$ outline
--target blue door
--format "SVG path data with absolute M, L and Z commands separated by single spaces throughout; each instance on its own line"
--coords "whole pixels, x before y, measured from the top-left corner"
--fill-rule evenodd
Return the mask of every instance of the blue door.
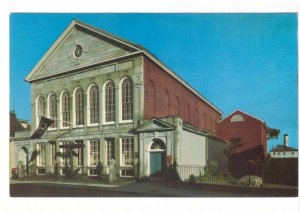
M 164 152 L 150 152 L 150 176 L 160 176 L 163 170 L 164 166 Z

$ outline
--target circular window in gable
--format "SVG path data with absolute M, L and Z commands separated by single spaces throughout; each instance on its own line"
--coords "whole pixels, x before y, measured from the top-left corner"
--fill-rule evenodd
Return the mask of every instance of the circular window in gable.
M 82 52 L 82 47 L 80 45 L 76 45 L 73 52 L 74 57 L 77 58 L 81 56 Z

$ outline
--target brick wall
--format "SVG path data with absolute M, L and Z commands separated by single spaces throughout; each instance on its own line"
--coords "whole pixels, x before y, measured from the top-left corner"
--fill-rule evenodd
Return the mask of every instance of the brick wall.
M 145 119 L 149 119 L 154 117 L 158 118 L 166 116 L 172 116 L 177 115 L 183 119 L 189 122 L 201 130 L 206 128 L 216 133 L 216 123 L 220 118 L 221 115 L 214 109 L 194 94 L 182 84 L 145 57 L 144 58 L 144 83 L 145 87 L 144 104 L 144 115 Z
M 236 112 L 227 117 L 221 122 L 218 125 L 218 136 L 222 139 L 229 141 L 233 138 L 237 138 L 238 137 L 245 143 L 242 147 L 238 149 L 238 152 L 244 151 L 258 146 L 261 144 L 266 154 L 267 145 L 266 147 L 267 137 L 267 133 L 265 128 L 262 122 L 259 120 L 253 117 L 243 113 L 239 111 L 236 111 Z M 237 114 L 243 115 L 244 121 L 232 122 L 231 123 L 231 118 Z

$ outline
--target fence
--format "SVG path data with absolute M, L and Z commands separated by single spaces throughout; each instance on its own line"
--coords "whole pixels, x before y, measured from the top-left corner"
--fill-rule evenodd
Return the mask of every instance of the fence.
M 238 178 L 232 177 L 229 172 L 226 171 L 228 167 L 222 166 L 212 166 L 190 165 L 183 165 L 179 164 L 181 165 L 176 165 L 176 169 L 178 176 L 181 181 L 186 182 L 202 184 L 220 185 L 229 186 L 254 187 L 267 188 L 290 189 L 298 189 L 298 182 L 292 185 L 287 183 L 273 183 L 275 182 L 270 183 L 261 177 L 253 175 L 245 175 Z M 288 176 L 290 174 L 279 172 L 274 174 L 282 175 L 284 174 Z

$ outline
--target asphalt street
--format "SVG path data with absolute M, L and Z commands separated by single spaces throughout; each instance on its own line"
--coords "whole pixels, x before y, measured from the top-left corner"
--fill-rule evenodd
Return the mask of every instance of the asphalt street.
M 13 197 L 262 197 L 265 195 L 254 194 L 243 192 L 238 192 L 218 191 L 194 189 L 181 188 L 177 188 L 171 187 L 165 184 L 159 183 L 135 183 L 137 182 L 114 185 L 104 184 L 83 184 L 61 183 L 53 182 L 49 183 L 37 182 L 16 182 L 10 184 L 10 196 Z

